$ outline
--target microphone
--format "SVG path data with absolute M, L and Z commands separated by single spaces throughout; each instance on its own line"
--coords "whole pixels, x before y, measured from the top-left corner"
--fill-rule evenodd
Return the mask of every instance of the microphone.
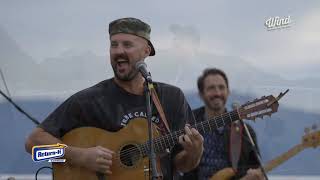
M 142 61 L 138 61 L 135 65 L 135 67 L 138 71 L 139 69 L 139 71 L 146 80 L 147 82 L 152 83 L 152 78 L 150 72 L 148 72 L 146 63 Z

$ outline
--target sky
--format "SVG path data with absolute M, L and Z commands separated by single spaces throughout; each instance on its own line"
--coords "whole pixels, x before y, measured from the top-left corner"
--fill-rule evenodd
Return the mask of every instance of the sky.
M 255 66 L 270 72 L 277 73 L 286 78 L 303 78 L 308 76 L 308 67 L 319 66 L 320 51 L 314 50 L 320 47 L 320 2 L 315 0 L 311 1 L 266 1 L 262 2 L 252 1 L 214 1 L 210 0 L 192 1 L 152 1 L 148 0 L 128 1 L 121 0 L 117 1 L 104 1 L 100 0 L 88 1 L 71 0 L 67 1 L 30 0 L 26 3 L 18 0 L 1 0 L 0 5 L 0 26 L 6 30 L 24 50 L 37 61 L 41 61 L 49 57 L 55 57 L 65 52 L 74 53 L 85 51 L 91 51 L 99 55 L 108 56 L 108 45 L 107 26 L 109 22 L 117 18 L 131 16 L 141 18 L 150 24 L 152 28 L 151 38 L 157 50 L 172 48 L 173 33 L 170 27 L 177 25 L 191 29 L 190 34 L 199 36 L 200 41 L 197 46 L 198 50 L 217 54 L 241 57 Z M 290 28 L 268 31 L 264 24 L 269 17 L 277 17 L 284 18 L 290 16 L 291 22 Z M 295 70 L 305 66 L 305 70 L 300 75 L 296 75 Z M 320 77 L 319 73 L 311 73 L 310 76 Z M 195 44 L 190 44 L 190 48 L 194 48 Z

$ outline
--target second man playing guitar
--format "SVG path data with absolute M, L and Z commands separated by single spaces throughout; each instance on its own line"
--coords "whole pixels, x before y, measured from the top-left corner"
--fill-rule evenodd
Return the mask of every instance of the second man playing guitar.
M 220 170 L 232 166 L 230 148 L 241 148 L 239 160 L 237 164 L 238 168 L 236 179 L 264 179 L 260 171 L 256 169 L 259 165 L 251 148 L 251 144 L 246 140 L 245 136 L 239 136 L 242 144 L 237 147 L 232 143 L 230 143 L 230 126 L 227 127 L 213 131 L 213 132 L 204 134 L 204 149 L 203 156 L 198 167 L 191 172 L 185 174 L 182 179 L 187 180 L 196 179 L 203 180 L 207 180 Z M 195 118 L 197 122 L 203 121 L 222 114 L 226 111 L 225 105 L 230 92 L 229 89 L 228 79 L 226 75 L 222 70 L 213 68 L 205 69 L 203 73 L 198 79 L 198 88 L 200 97 L 204 102 L 205 106 L 194 110 Z M 251 133 L 254 137 L 255 141 L 255 135 L 253 129 L 249 126 L 248 126 Z

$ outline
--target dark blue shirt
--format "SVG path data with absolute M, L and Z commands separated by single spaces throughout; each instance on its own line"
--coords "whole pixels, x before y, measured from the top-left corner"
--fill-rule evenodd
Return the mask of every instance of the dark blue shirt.
M 227 157 L 227 151 L 225 146 L 223 132 L 225 130 L 223 127 L 222 129 L 216 130 L 212 132 L 204 134 L 204 150 L 202 158 L 200 162 L 199 167 L 198 179 L 202 180 L 206 180 L 208 179 L 214 174 L 218 171 L 226 167 L 228 167 Z

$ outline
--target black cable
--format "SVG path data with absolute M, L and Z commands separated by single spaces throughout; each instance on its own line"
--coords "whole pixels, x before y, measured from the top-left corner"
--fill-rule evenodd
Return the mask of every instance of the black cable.
M 37 178 L 39 177 L 37 177 L 39 172 L 43 169 L 47 169 L 46 168 L 53 170 L 53 168 L 48 166 L 46 166 L 39 168 L 36 172 L 35 176 L 35 180 L 39 180 Z
M 26 116 L 34 123 L 37 125 L 38 125 L 41 123 L 38 121 L 26 112 L 9 97 L 8 97 L 5 93 L 1 91 L 1 88 L 0 90 L 0 94 L 6 99 L 19 111 Z M 3 81 L 6 89 L 8 93 L 9 96 L 10 96 L 9 90 L 5 81 L 4 76 L 1 69 L 0 70 L 0 74 Z M 48 168 L 52 170 L 52 168 L 48 166 L 45 166 L 40 168 L 36 171 L 35 178 L 37 180 L 38 173 L 43 169 Z
M 0 74 L 6 89 L 9 96 L 8 96 L 3 92 L 2 92 L 0 88 L 0 94 L 4 97 L 19 111 L 26 116 L 32 121 L 36 124 L 38 125 L 40 124 L 39 121 L 38 121 L 23 110 L 14 102 L 13 101 L 10 96 L 11 96 L 5 80 L 4 75 L 0 67 Z
M 4 75 L 0 67 L 0 72 L 2 80 L 6 89 L 8 96 L 11 97 L 7 84 L 5 80 Z
M 10 97 L 8 97 L 5 93 L 0 90 L 0 94 L 8 100 L 16 109 L 26 116 L 34 123 L 38 125 L 40 124 L 40 122 L 36 120 L 36 119 L 31 116 L 21 108 L 20 107 L 19 105 L 18 105 L 14 102 L 13 101 Z

